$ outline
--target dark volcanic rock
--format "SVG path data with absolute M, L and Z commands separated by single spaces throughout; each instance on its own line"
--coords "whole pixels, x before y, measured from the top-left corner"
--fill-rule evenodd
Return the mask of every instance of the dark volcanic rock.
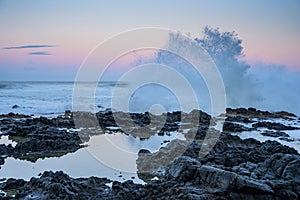
M 179 180 L 186 182 L 189 181 L 193 181 L 194 178 L 193 175 L 195 172 L 195 171 L 201 164 L 198 160 L 190 157 L 184 156 L 182 156 L 173 162 L 167 169 L 167 174 L 176 179 Z
M 248 118 L 249 117 L 237 116 L 228 116 L 225 121 L 235 122 L 248 123 L 252 123 L 255 121 Z
M 143 180 L 148 181 L 152 178 L 156 176 L 160 176 L 161 175 L 159 172 L 183 154 L 188 146 L 189 143 L 190 142 L 176 139 L 174 140 L 173 140 L 164 147 L 161 148 L 158 152 L 152 153 L 152 154 L 147 151 L 144 150 L 139 152 L 138 157 L 136 161 L 137 165 L 137 170 L 138 176 L 142 178 Z
M 150 153 L 148 154 L 152 153 L 148 150 L 146 149 L 142 149 L 137 153 L 142 154 L 147 154 Z
M 183 114 L 184 119 L 181 120 L 192 123 L 199 124 L 201 126 L 207 126 L 211 124 L 211 116 L 208 114 L 204 112 L 197 110 L 192 110 L 191 112 L 187 114 Z
M 300 182 L 299 169 L 300 160 L 299 155 L 288 155 L 279 153 L 269 157 L 264 161 L 257 164 L 251 164 L 246 162 L 240 165 L 241 167 L 239 171 L 232 171 L 233 168 L 225 168 L 219 165 L 213 165 L 209 163 L 202 165 L 196 160 L 187 159 L 184 157 L 177 159 L 167 170 L 167 176 L 169 176 L 177 181 L 190 182 L 194 185 L 198 185 L 205 186 L 207 192 L 217 195 L 223 196 L 229 199 L 298 199 L 300 196 Z M 250 173 L 243 173 L 246 171 Z
M 13 109 L 19 108 L 21 106 L 15 105 L 13 105 L 12 108 Z
M 258 164 L 258 165 L 255 171 L 256 176 L 267 179 L 274 179 L 289 180 L 293 180 L 300 181 L 300 171 L 298 170 L 300 166 L 300 156 L 298 155 L 286 154 L 280 153 L 276 153 L 268 158 L 263 162 Z
M 192 185 L 205 186 L 206 191 L 215 195 L 228 196 L 225 198 L 250 199 L 260 198 L 265 199 L 282 199 L 280 198 L 293 199 L 290 197 L 300 197 L 300 179 L 299 172 L 300 158 L 298 152 L 290 147 L 284 146 L 277 142 L 273 141 L 268 141 L 261 143 L 253 139 L 249 139 L 243 140 L 238 137 L 223 133 L 220 137 L 213 149 L 208 155 L 202 158 L 197 156 L 202 145 L 195 142 L 191 143 L 190 147 L 184 155 L 176 160 L 166 168 L 166 177 L 173 179 L 179 182 L 191 183 Z M 293 184 L 289 187 L 283 187 L 291 184 Z
M 125 200 L 132 199 L 134 200 L 143 199 L 215 199 L 200 186 L 195 186 L 172 180 L 154 181 L 146 185 L 135 184 L 131 181 L 127 181 L 122 183 L 114 181 L 111 188 L 105 184 L 112 182 L 105 178 L 98 178 L 94 177 L 86 178 L 72 178 L 62 172 L 44 172 L 40 178 L 32 178 L 20 187 L 16 187 L 17 191 L 15 199 L 75 199 L 116 199 Z
M 237 117 L 256 118 L 262 119 L 271 118 L 278 118 L 287 119 L 289 120 L 295 118 L 296 116 L 295 114 L 284 111 L 276 112 L 271 112 L 258 110 L 254 108 L 238 108 L 234 109 L 230 108 L 227 108 L 226 111 L 226 115 L 229 117 Z M 237 118 L 238 120 L 240 119 L 238 118 Z M 246 121 L 245 123 L 247 123 Z
M 18 118 L 16 119 L 23 118 L 31 118 L 31 116 L 29 115 L 27 115 L 15 113 L 9 112 L 11 113 L 6 114 L 2 114 L 1 113 L 0 118 Z
M 104 178 L 72 178 L 62 172 L 44 172 L 40 178 L 32 178 L 27 182 L 20 180 L 10 179 L 0 184 L 0 189 L 5 191 L 16 192 L 15 199 L 150 199 L 279 199 L 300 199 L 300 154 L 294 149 L 274 141 L 267 141 L 262 143 L 254 139 L 247 139 L 243 140 L 229 133 L 253 130 L 237 123 L 253 123 L 254 128 L 264 128 L 273 129 L 278 131 L 266 131 L 262 133 L 268 136 L 274 136 L 287 139 L 288 135 L 280 130 L 291 130 L 295 128 L 278 123 L 266 122 L 260 119 L 282 117 L 286 119 L 296 117 L 291 114 L 283 112 L 277 113 L 272 113 L 251 108 L 247 109 L 241 108 L 238 109 L 227 109 L 227 118 L 222 133 L 209 126 L 212 122 L 211 118 L 208 114 L 195 110 L 189 113 L 176 112 L 164 114 L 156 117 L 148 113 L 134 113 L 129 115 L 134 124 L 142 128 L 137 130 L 145 130 L 151 124 L 165 120 L 160 135 L 167 135 L 168 131 L 177 130 L 181 120 L 192 121 L 187 126 L 190 130 L 184 134 L 186 141 L 177 139 L 171 140 L 157 152 L 152 153 L 145 149 L 139 150 L 137 162 L 138 176 L 148 182 L 144 185 L 135 184 L 130 180 L 122 183 Z M 75 127 L 72 117 L 75 113 L 68 112 L 63 116 L 51 119 L 45 118 L 34 118 L 15 120 L 10 118 L 0 119 L 0 129 L 11 137 L 17 136 L 25 139 L 14 147 L 10 145 L 0 145 L 1 159 L 10 156 L 33 161 L 37 158 L 43 156 L 76 151 L 82 144 L 78 133 L 59 129 L 59 127 Z M 78 113 L 81 117 L 88 117 L 82 121 L 83 126 L 93 125 L 105 128 L 112 126 L 118 128 L 111 109 L 96 114 Z M 127 123 L 124 113 L 119 112 L 121 122 Z M 96 119 L 98 125 L 90 123 L 88 119 Z M 158 176 L 159 180 L 149 180 L 155 176 Z M 110 188 L 107 183 L 113 183 Z
M 277 116 L 282 118 L 287 117 L 297 117 L 295 114 L 284 111 L 279 111 L 281 112 L 276 112 L 273 114 L 277 115 Z
M 226 114 L 229 116 L 241 116 L 253 118 L 271 118 L 276 117 L 275 114 L 271 113 L 267 111 L 261 111 L 254 108 L 237 108 L 235 109 L 229 108 L 226 109 Z
M 263 151 L 259 149 L 265 145 L 253 139 L 249 139 L 243 140 L 236 136 L 231 135 L 223 133 L 218 140 L 218 141 L 212 150 L 207 156 L 201 159 L 201 164 L 211 163 L 227 167 L 232 167 L 248 161 L 256 163 L 264 160 L 270 153 Z M 276 144 L 281 146 L 278 142 Z
M 284 132 L 278 131 L 265 131 L 260 134 L 264 136 L 275 137 L 289 137 L 289 135 Z
M 0 155 L 2 155 L 2 157 L 5 156 L 9 155 L 8 156 L 12 154 L 13 150 L 13 148 L 11 144 L 7 145 L 3 144 L 0 144 Z
M 254 124 L 253 123 L 252 127 L 257 128 L 267 128 L 271 130 L 273 129 L 274 130 L 298 130 L 299 128 L 297 127 L 287 126 L 280 123 L 270 122 L 258 122 Z
M 233 172 L 228 171 L 216 168 L 211 166 L 204 165 L 199 167 L 196 174 L 199 178 L 199 183 L 207 185 L 213 188 L 212 193 L 223 193 L 228 192 L 233 193 L 237 193 L 249 196 L 257 194 L 264 195 L 274 194 L 273 189 L 262 181 L 252 179 L 248 177 L 239 175 Z
M 252 130 L 242 125 L 234 123 L 229 122 L 225 122 L 223 126 L 223 131 L 226 132 L 238 132 L 249 131 Z
M 7 190 L 18 189 L 23 186 L 25 185 L 26 181 L 25 181 L 21 179 L 16 179 L 10 178 L 8 179 L 4 182 L 0 184 L 0 189 L 3 190 Z
M 40 178 L 32 178 L 22 187 L 18 191 L 16 195 L 16 199 L 109 199 L 106 191 L 110 188 L 104 184 L 111 182 L 105 178 L 98 178 L 94 177 L 83 179 L 84 178 L 75 179 L 71 178 L 67 175 L 62 172 L 55 172 L 57 173 L 49 172 L 44 172 Z
M 189 139 L 194 140 L 192 139 L 199 140 L 203 140 L 205 137 L 208 131 L 208 126 L 200 126 L 197 128 L 191 128 L 185 135 L 186 138 Z
M 289 154 L 299 155 L 299 154 L 296 150 L 285 145 L 281 145 L 280 143 L 276 141 L 272 141 L 268 140 L 268 141 L 262 143 L 262 144 L 259 149 L 260 150 L 262 154 L 266 154 L 266 155 L 270 156 L 276 153 L 280 153 Z
M 286 137 L 280 137 L 279 140 L 282 140 L 288 142 L 292 142 L 296 140 L 294 138 Z
M 14 148 L 10 145 L 4 146 L 6 145 L 0 145 L 0 165 L 4 164 L 5 157 L 13 157 L 21 159 L 24 159 L 35 162 L 39 158 L 61 156 L 68 153 L 73 152 L 77 150 L 83 146 L 79 145 L 83 143 L 80 137 L 78 132 L 70 131 L 65 129 L 61 131 L 60 127 L 63 126 L 64 128 L 73 127 L 71 119 L 66 116 L 60 116 L 52 119 L 43 117 L 35 118 L 24 118 L 17 114 L 16 116 L 9 114 L 10 117 L 0 119 L 0 127 L 3 135 L 8 135 L 10 139 L 11 139 L 17 142 L 17 144 Z M 19 119 L 15 119 L 17 115 Z

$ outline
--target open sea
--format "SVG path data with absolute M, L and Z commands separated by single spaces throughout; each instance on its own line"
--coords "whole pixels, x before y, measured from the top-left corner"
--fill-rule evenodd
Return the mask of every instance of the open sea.
M 0 82 L 0 113 L 2 114 L 12 112 L 40 116 L 56 116 L 65 112 L 65 110 L 72 110 L 72 99 L 74 86 L 74 82 Z M 133 94 L 129 102 L 129 112 L 148 112 L 152 105 L 157 104 L 163 105 L 165 111 L 171 111 L 180 110 L 180 108 L 176 98 L 171 92 L 161 87 L 155 85 L 151 85 L 147 87 L 141 87 L 137 92 Z M 95 112 L 109 108 L 112 108 L 111 99 L 115 87 L 120 87 L 126 91 L 127 83 L 123 83 L 110 81 L 105 82 L 99 82 L 95 92 L 94 101 L 95 99 L 95 104 L 91 105 Z M 90 83 L 83 83 L 85 87 L 93 87 L 94 84 Z
M 6 113 L 10 112 L 26 114 L 41 115 L 47 116 L 52 115 L 58 115 L 64 113 L 65 110 L 72 110 L 72 96 L 73 92 L 74 82 L 0 82 L 0 113 Z M 111 95 L 112 90 L 116 84 L 115 82 L 103 82 L 98 86 L 97 91 L 98 91 L 95 97 L 95 101 L 98 105 L 95 105 L 95 110 L 99 110 L 102 108 L 109 108 Z

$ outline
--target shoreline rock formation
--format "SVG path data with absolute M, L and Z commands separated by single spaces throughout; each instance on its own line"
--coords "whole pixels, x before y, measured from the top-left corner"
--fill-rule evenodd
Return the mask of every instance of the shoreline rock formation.
M 0 194 L 0 199 L 149 199 L 279 199 L 300 199 L 300 156 L 298 151 L 290 147 L 283 145 L 276 141 L 270 141 L 260 142 L 252 138 L 244 139 L 232 134 L 247 131 L 257 131 L 266 136 L 275 138 L 279 137 L 288 138 L 288 134 L 283 131 L 293 130 L 297 131 L 299 127 L 278 122 L 269 122 L 265 119 L 281 119 L 298 121 L 297 117 L 290 113 L 284 112 L 273 113 L 265 111 L 260 111 L 253 108 L 239 108 L 237 109 L 227 109 L 223 130 L 219 131 L 208 126 L 213 120 L 214 125 L 218 122 L 205 113 L 199 111 L 199 121 L 196 125 L 191 123 L 189 131 L 183 133 L 186 140 L 171 140 L 157 152 L 152 153 L 146 149 L 140 150 L 137 162 L 138 176 L 148 183 L 144 185 L 134 183 L 130 180 L 121 183 L 104 178 L 91 177 L 87 178 L 73 178 L 61 171 L 57 172 L 46 171 L 39 177 L 32 178 L 28 181 L 17 179 L 8 179 L 0 183 L 0 189 L 6 193 Z M 61 128 L 65 126 L 69 128 L 74 128 L 71 113 L 69 117 L 61 117 L 50 119 L 44 118 L 17 120 L 10 118 L 0 118 L 1 133 L 12 137 L 20 137 L 26 140 L 19 142 L 14 146 L 1 144 L 0 149 L 1 157 L 12 156 L 25 159 L 26 155 L 43 155 L 47 152 L 52 153 L 62 149 L 69 153 L 84 147 L 81 139 L 80 131 L 70 131 Z M 167 120 L 159 134 L 165 135 L 169 130 L 178 130 L 182 117 L 186 119 L 194 115 L 197 110 L 187 114 L 179 112 L 165 114 Z M 105 130 L 116 126 L 111 110 L 96 114 L 101 126 Z M 151 123 L 151 116 L 148 112 L 143 114 L 131 114 L 133 121 L 141 127 Z M 206 134 L 216 134 L 214 147 L 203 156 L 199 155 L 200 150 L 209 140 L 205 141 Z M 86 141 L 90 135 L 86 134 Z M 2 165 L 5 162 L 0 159 Z

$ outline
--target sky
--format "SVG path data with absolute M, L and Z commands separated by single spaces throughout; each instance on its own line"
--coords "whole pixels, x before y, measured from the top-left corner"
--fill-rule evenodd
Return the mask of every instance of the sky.
M 193 0 L 147 0 L 133 0 L 129 1 L 119 0 L 112 1 L 106 0 L 45 0 L 41 1 L 31 0 L 0 0 L 0 81 L 8 81 L 63 80 L 70 81 L 74 80 L 78 69 L 91 50 L 100 43 L 118 33 L 137 28 L 146 27 L 160 27 L 188 33 L 193 37 L 201 37 L 202 31 L 205 26 L 217 27 L 222 31 L 235 31 L 243 41 L 245 60 L 251 65 L 277 65 L 284 66 L 291 70 L 300 70 L 300 0 L 246 0 L 242 1 L 236 0 L 213 0 L 209 1 Z

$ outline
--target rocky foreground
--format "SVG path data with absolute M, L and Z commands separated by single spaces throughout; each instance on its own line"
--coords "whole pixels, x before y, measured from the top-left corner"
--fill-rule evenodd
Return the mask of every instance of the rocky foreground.
M 139 177 L 146 181 L 146 185 L 136 184 L 131 181 L 126 181 L 122 183 L 104 178 L 93 177 L 87 178 L 73 178 L 62 172 L 45 172 L 37 178 L 33 177 L 28 181 L 17 179 L 6 179 L 0 185 L 0 189 L 5 192 L 0 199 L 300 199 L 300 154 L 294 149 L 283 145 L 276 141 L 260 142 L 254 139 L 247 139 L 243 140 L 233 134 L 245 131 L 258 131 L 263 135 L 281 138 L 285 141 L 292 140 L 288 134 L 283 131 L 298 130 L 299 127 L 266 120 L 267 119 L 281 119 L 298 123 L 300 119 L 291 113 L 283 112 L 273 113 L 265 111 L 261 111 L 251 108 L 247 109 L 242 108 L 238 109 L 227 109 L 222 133 L 208 125 L 216 124 L 217 120 L 202 112 L 196 111 L 186 114 L 178 112 L 164 114 L 167 121 L 157 134 L 162 135 L 178 130 L 180 120 L 192 118 L 197 112 L 199 119 L 195 127 L 194 121 L 188 131 L 184 133 L 186 140 L 172 140 L 157 152 L 153 153 L 145 149 L 140 151 L 137 163 Z M 3 135 L 7 135 L 18 144 L 14 146 L 1 144 L 0 149 L 0 164 L 4 163 L 7 157 L 14 157 L 33 161 L 42 157 L 58 156 L 75 151 L 80 148 L 84 148 L 83 142 L 88 140 L 90 135 L 101 131 L 88 132 L 76 131 L 72 114 L 68 112 L 63 116 L 51 119 L 43 118 L 34 118 L 12 114 L 0 116 L 0 127 Z M 110 110 L 97 113 L 97 120 L 103 133 L 113 131 L 109 128 L 117 126 Z M 142 127 L 147 127 L 150 121 L 161 120 L 148 113 L 131 115 L 132 120 Z M 211 141 L 215 139 L 213 148 L 201 155 L 201 148 Z M 217 136 L 205 141 L 207 133 Z M 137 135 L 141 138 L 147 138 L 152 136 L 148 135 Z M 174 157 L 175 153 L 183 150 L 182 154 Z M 162 161 L 171 161 L 166 165 L 162 165 Z M 134 135 L 137 131 L 129 132 L 125 132 Z M 84 113 L 84 119 L 90 116 Z M 159 177 L 154 181 L 152 177 Z

